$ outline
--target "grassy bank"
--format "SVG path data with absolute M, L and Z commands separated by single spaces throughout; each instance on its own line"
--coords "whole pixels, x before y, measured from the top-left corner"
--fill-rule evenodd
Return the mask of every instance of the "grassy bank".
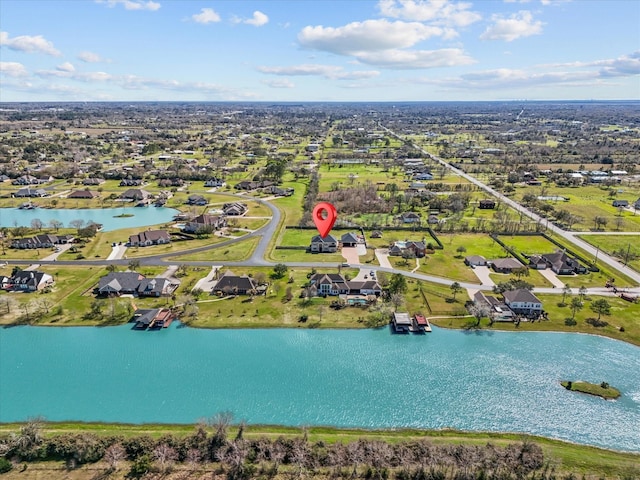
M 620 391 L 610 386 L 604 382 L 600 384 L 595 384 L 582 381 L 562 381 L 561 385 L 568 390 L 601 397 L 605 399 L 616 399 L 620 397 Z
M 581 445 L 535 436 L 511 433 L 467 432 L 452 430 L 432 430 L 398 429 L 389 430 L 343 429 L 331 427 L 310 427 L 305 431 L 309 442 L 342 443 L 351 443 L 363 438 L 393 443 L 426 439 L 435 445 L 459 445 L 482 446 L 490 443 L 499 447 L 510 443 L 527 441 L 536 443 L 542 448 L 545 460 L 557 473 L 583 475 L 587 478 L 636 478 L 640 473 L 640 454 L 619 452 Z M 46 437 L 67 434 L 92 433 L 101 436 L 121 436 L 127 438 L 145 435 L 157 439 L 165 435 L 185 437 L 194 433 L 194 425 L 170 425 L 144 424 L 140 425 L 85 423 L 45 423 L 43 432 Z M 73 471 L 73 477 L 63 466 L 61 462 L 36 462 L 20 473 L 17 469 L 2 478 L 69 478 L 86 479 L 95 478 L 96 468 L 83 468 Z M 248 439 L 264 437 L 274 439 L 280 437 L 291 438 L 302 437 L 300 428 L 279 426 L 251 425 L 244 428 L 243 437 Z M 19 432 L 21 424 L 0 424 L 0 436 Z M 230 427 L 227 438 L 234 438 L 237 433 L 237 427 Z

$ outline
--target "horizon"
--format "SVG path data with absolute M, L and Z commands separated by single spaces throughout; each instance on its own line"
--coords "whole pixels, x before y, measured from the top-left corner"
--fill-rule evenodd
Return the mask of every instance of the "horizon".
M 640 2 L 620 0 L 512 0 L 494 1 L 422 0 L 263 1 L 249 0 L 84 0 L 1 0 L 0 39 L 0 84 L 3 102 L 329 102 L 416 102 L 611 101 L 640 99 L 640 36 L 636 33 L 640 18 Z

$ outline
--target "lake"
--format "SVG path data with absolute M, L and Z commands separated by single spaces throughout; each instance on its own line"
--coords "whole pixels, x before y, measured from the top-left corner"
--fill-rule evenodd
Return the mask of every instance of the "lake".
M 21 226 L 31 227 L 31 220 L 40 219 L 46 226 L 51 219 L 61 221 L 65 227 L 70 227 L 70 222 L 76 220 L 91 221 L 103 225 L 103 231 L 110 231 L 125 228 L 143 227 L 171 222 L 174 216 L 179 212 L 174 209 L 162 207 L 121 207 L 119 208 L 93 209 L 53 209 L 37 208 L 29 210 L 16 208 L 0 208 L 0 226 L 8 227 Z M 115 217 L 122 214 L 131 214 L 131 217 Z
M 53 421 L 72 420 L 141 423 L 145 422 L 192 423 L 221 411 L 232 411 L 236 420 L 265 424 L 350 426 L 372 428 L 403 427 L 524 432 L 615 449 L 640 452 L 640 348 L 618 341 L 589 335 L 550 333 L 470 332 L 438 329 L 426 336 L 391 335 L 388 330 L 320 330 L 298 329 L 245 330 L 204 330 L 176 327 L 176 323 L 162 331 L 132 331 L 130 325 L 114 327 L 19 327 L 0 329 L 0 422 L 18 421 L 39 415 Z M 612 401 L 568 391 L 558 385 L 560 380 L 606 381 L 621 390 L 622 398 Z

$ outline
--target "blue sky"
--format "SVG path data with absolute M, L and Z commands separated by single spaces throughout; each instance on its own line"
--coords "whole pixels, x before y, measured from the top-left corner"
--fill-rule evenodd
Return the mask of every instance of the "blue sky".
M 383 101 L 640 99 L 640 0 L 325 0 L 201 1 L 179 0 L 0 0 L 0 101 L 178 101 Z

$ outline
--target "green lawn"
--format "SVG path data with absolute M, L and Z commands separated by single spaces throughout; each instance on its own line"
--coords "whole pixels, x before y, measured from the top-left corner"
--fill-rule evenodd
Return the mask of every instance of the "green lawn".
M 608 254 L 613 255 L 614 251 L 623 253 L 623 256 L 618 256 L 618 259 L 624 263 L 627 251 L 630 255 L 628 265 L 636 271 L 640 271 L 640 235 L 581 235 L 581 239 L 599 248 Z
M 228 246 L 213 249 L 203 252 L 187 255 L 183 255 L 178 257 L 174 257 L 170 260 L 177 262 L 184 261 L 239 261 L 248 259 L 259 243 L 259 237 L 253 237 Z

